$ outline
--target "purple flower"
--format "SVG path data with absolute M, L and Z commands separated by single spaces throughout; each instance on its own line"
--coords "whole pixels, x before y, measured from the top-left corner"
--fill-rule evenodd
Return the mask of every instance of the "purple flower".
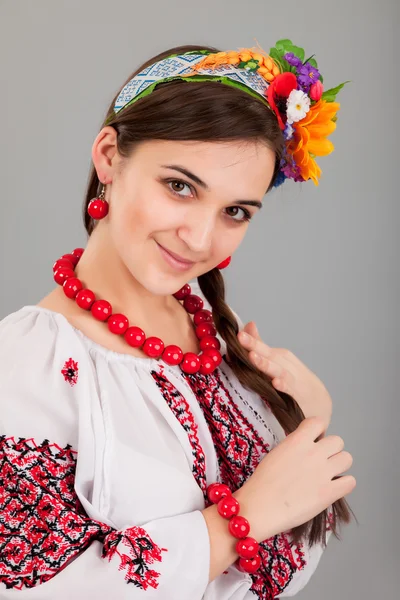
M 291 52 L 287 53 L 286 53 L 283 58 L 292 66 L 296 67 L 297 68 L 301 67 L 303 64 L 301 60 Z
M 293 179 L 295 182 L 299 182 L 304 181 L 303 177 L 300 175 L 300 171 L 298 166 L 294 163 L 290 163 L 285 161 L 286 163 L 285 165 L 281 170 L 287 178 Z
M 285 126 L 284 133 L 283 131 L 285 140 L 290 140 L 293 136 L 294 130 L 292 126 L 292 125 L 287 122 Z
M 301 87 L 303 91 L 308 92 L 312 84 L 319 80 L 320 74 L 317 68 L 313 67 L 310 63 L 305 63 L 307 64 L 302 65 L 298 72 L 298 82 Z

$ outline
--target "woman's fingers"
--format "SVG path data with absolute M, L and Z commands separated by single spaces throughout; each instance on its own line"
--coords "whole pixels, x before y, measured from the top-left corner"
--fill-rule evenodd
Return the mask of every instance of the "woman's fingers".
M 335 500 L 342 498 L 352 492 L 356 486 L 356 481 L 355 477 L 350 475 L 345 475 L 347 476 L 339 477 L 330 483 L 331 489 Z
M 284 348 L 274 348 L 269 346 L 262 341 L 261 338 L 257 339 L 252 335 L 248 333 L 248 329 L 238 333 L 238 338 L 243 347 L 250 352 L 252 351 L 261 356 L 272 359 L 276 363 L 280 364 L 289 370 L 297 367 L 302 364 L 292 352 Z
M 295 377 L 291 372 L 280 364 L 271 360 L 252 351 L 250 351 L 249 358 L 258 369 L 270 377 L 274 386 L 274 387 L 289 394 L 295 383 Z
M 243 330 L 238 333 L 239 340 L 244 347 L 248 350 L 253 350 L 256 352 L 267 356 L 272 349 L 264 343 L 261 339 L 257 339 L 246 330 Z
M 318 443 L 325 453 L 328 458 L 331 457 L 340 452 L 344 449 L 345 442 L 341 437 L 334 435 L 328 435 L 318 442 Z
M 350 469 L 353 463 L 353 458 L 351 454 L 347 451 L 343 451 L 329 458 L 328 460 L 332 476 L 331 478 L 338 476 Z

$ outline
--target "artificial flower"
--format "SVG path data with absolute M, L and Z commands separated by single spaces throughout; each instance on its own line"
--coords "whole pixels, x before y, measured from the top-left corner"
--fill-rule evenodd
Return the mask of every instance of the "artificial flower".
M 297 122 L 301 120 L 305 117 L 308 112 L 310 108 L 310 99 L 307 94 L 300 90 L 292 90 L 287 100 L 287 122 L 290 124 Z
M 312 179 L 315 185 L 319 184 L 318 180 L 321 174 L 321 170 L 313 156 L 322 156 L 330 154 L 334 149 L 332 142 L 325 138 L 336 129 L 336 122 L 332 121 L 336 118 L 336 113 L 340 108 L 340 104 L 335 102 L 329 102 L 322 100 L 311 106 L 305 118 L 294 124 L 294 133 L 293 137 L 287 145 L 287 151 L 295 163 L 299 168 L 300 173 L 304 180 Z
M 283 184 L 284 182 L 287 178 L 284 173 L 280 170 L 277 175 L 275 181 L 273 185 L 274 188 L 276 188 Z
M 320 80 L 311 85 L 310 91 L 309 94 L 310 98 L 314 101 L 318 101 L 321 99 L 324 89 L 324 87 Z
M 285 126 L 284 132 L 283 130 L 285 140 L 290 140 L 293 136 L 294 130 L 292 126 L 288 121 Z
M 287 53 L 282 57 L 292 66 L 294 66 L 297 68 L 301 67 L 303 64 L 301 60 L 291 52 Z
M 286 119 L 286 102 L 291 92 L 297 88 L 297 79 L 294 73 L 288 72 L 284 72 L 276 77 L 269 86 L 267 90 L 267 97 L 269 105 L 277 117 L 281 129 L 284 131 Z M 282 106 L 282 100 L 285 100 L 285 106 Z
M 308 92 L 312 84 L 319 80 L 320 74 L 317 68 L 316 68 L 307 62 L 298 69 L 298 84 L 302 87 L 303 91 Z
M 292 179 L 296 182 L 300 182 L 305 181 L 300 173 L 300 168 L 293 162 L 287 159 L 288 160 L 284 161 L 284 165 L 281 170 L 284 174 L 286 178 L 288 178 Z

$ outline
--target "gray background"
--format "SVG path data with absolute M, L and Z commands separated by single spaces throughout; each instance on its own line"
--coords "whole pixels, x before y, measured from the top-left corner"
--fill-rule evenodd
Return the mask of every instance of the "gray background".
M 399 318 L 398 252 L 399 195 L 395 185 L 395 162 L 399 162 L 398 141 L 399 53 L 393 41 L 399 32 L 399 0 L 358 0 L 271 2 L 264 0 L 137 2 L 126 0 L 0 1 L 0 110 L 2 115 L 0 152 L 1 192 L 0 235 L 0 318 L 26 304 L 34 304 L 52 288 L 51 267 L 56 257 L 86 243 L 80 216 L 82 199 L 91 159 L 91 146 L 109 102 L 126 77 L 144 60 L 167 47 L 184 43 L 205 43 L 228 49 L 255 45 L 255 38 L 265 50 L 285 36 L 305 49 L 307 57 L 314 52 L 328 88 L 352 79 L 337 98 L 342 104 L 336 131 L 331 137 L 336 149 L 331 156 L 318 160 L 324 173 L 320 185 L 288 183 L 265 198 L 265 206 L 226 272 L 228 300 L 244 321 L 255 319 L 267 344 L 289 348 L 324 380 L 334 400 L 334 414 L 329 432 L 341 435 L 354 458 L 353 472 L 359 484 L 349 499 L 359 521 L 343 529 L 341 542 L 331 541 L 313 578 L 297 598 L 313 600 L 398 599 L 395 585 L 399 568 L 399 410 L 398 406 Z

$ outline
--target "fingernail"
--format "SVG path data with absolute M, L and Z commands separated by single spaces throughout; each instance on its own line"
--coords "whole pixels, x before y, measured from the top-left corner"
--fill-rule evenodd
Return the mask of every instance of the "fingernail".
M 248 342 L 249 340 L 250 339 L 248 334 L 244 332 L 241 332 L 241 338 L 243 342 Z

